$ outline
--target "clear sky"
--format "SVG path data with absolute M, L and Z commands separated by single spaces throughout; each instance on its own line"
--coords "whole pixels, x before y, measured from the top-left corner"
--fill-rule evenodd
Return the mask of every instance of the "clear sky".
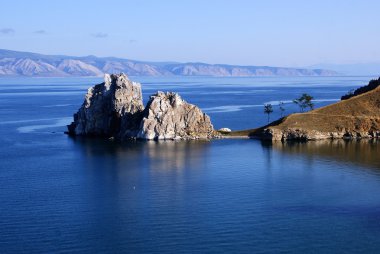
M 379 18 L 380 0 L 262 0 L 145 0 L 125 1 L 109 0 L 105 1 L 89 0 L 23 0 L 1 0 L 0 19 L 0 48 L 49 54 L 112 56 L 141 60 L 221 63 L 251 65 L 294 66 L 306 66 L 319 63 L 353 63 L 376 62 L 380 61 L 380 23 Z

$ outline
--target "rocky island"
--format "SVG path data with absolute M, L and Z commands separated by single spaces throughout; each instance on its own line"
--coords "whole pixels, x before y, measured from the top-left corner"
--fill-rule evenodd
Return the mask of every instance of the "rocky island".
M 141 84 L 130 81 L 126 74 L 105 74 L 104 82 L 88 89 L 84 102 L 76 114 L 74 114 L 74 120 L 68 127 L 68 134 L 74 136 L 88 136 L 110 138 L 121 140 L 134 139 L 157 140 L 194 139 L 210 139 L 218 136 L 217 132 L 215 131 L 208 115 L 204 113 L 196 106 L 188 103 L 181 98 L 178 94 L 169 92 L 158 92 L 150 97 L 150 98 L 145 108 L 143 104 L 142 97 Z

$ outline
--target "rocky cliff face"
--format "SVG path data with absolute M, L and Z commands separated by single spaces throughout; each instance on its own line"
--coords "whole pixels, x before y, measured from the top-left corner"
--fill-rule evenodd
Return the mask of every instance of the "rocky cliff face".
M 264 130 L 261 136 L 262 139 L 271 140 L 284 141 L 288 140 L 301 141 L 315 140 L 334 139 L 351 139 L 374 138 L 380 138 L 380 131 L 372 130 L 360 130 L 328 131 L 322 131 L 306 129 L 291 128 L 283 130 L 274 128 L 269 128 Z
M 150 99 L 143 113 L 143 118 L 140 125 L 140 129 L 137 137 L 144 139 L 172 139 L 187 138 L 185 139 L 200 138 L 205 139 L 212 138 L 213 132 L 213 127 L 209 117 L 205 114 L 197 107 L 184 101 L 177 93 L 167 93 L 159 92 L 149 98 Z
M 184 101 L 177 93 L 166 93 L 160 92 L 151 96 L 146 108 L 144 109 L 140 84 L 130 81 L 125 74 L 111 75 L 106 74 L 104 82 L 89 89 L 86 95 L 84 103 L 74 116 L 74 120 L 68 127 L 68 134 L 76 136 L 92 136 L 111 137 L 121 140 L 133 138 L 145 139 L 149 140 L 154 139 L 206 139 L 214 137 L 214 131 L 209 117 L 205 114 L 197 107 Z
M 103 136 L 107 137 L 116 136 L 121 136 L 120 132 L 126 133 L 125 127 L 128 127 L 128 131 L 137 130 L 138 124 L 134 122 L 135 115 L 142 112 L 144 108 L 142 101 L 141 85 L 131 81 L 124 75 L 111 75 L 105 74 L 104 82 L 88 89 L 84 103 L 76 114 L 74 114 L 74 122 L 68 126 L 69 133 L 73 135 L 94 136 Z

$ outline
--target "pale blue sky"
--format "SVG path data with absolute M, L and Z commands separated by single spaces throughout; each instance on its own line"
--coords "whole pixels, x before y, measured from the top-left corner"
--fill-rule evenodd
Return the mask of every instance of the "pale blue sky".
M 248 0 L 197 0 L 187 1 L 173 0 L 109 1 L 85 0 L 46 1 L 38 0 L 14 0 L 10 1 L 2 0 L 0 12 L 0 48 L 52 54 L 112 56 L 141 60 L 162 61 L 194 61 L 249 65 L 304 66 L 320 63 L 349 63 L 378 62 L 380 58 L 380 23 L 378 17 L 380 6 L 380 0 L 329 0 L 314 1 L 298 0 L 265 0 L 260 1 Z

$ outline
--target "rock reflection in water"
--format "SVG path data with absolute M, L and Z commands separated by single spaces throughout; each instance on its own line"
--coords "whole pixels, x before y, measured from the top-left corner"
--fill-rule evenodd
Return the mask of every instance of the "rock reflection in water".
M 301 155 L 305 155 L 310 159 L 320 157 L 326 158 L 345 163 L 350 163 L 373 168 L 380 170 L 380 161 L 379 157 L 380 153 L 380 140 L 368 140 L 364 139 L 362 140 L 326 140 L 307 142 L 262 142 L 263 147 L 275 149 L 288 154 Z
M 181 141 L 177 142 L 173 141 L 164 141 L 162 142 L 147 142 L 145 146 L 147 153 L 147 157 L 151 162 L 151 168 L 161 170 L 181 170 L 184 168 L 192 168 L 201 166 L 207 157 L 205 153 L 209 143 L 209 141 Z
M 150 169 L 157 170 L 182 170 L 185 168 L 198 168 L 202 166 L 206 157 L 207 159 L 206 153 L 210 143 L 209 141 L 133 141 L 121 143 L 96 139 L 74 138 L 72 140 L 79 145 L 81 150 L 85 153 L 87 159 L 95 159 L 99 157 L 108 157 L 118 164 L 119 166 L 128 165 L 128 169 L 133 166 L 138 167 L 146 166 Z

